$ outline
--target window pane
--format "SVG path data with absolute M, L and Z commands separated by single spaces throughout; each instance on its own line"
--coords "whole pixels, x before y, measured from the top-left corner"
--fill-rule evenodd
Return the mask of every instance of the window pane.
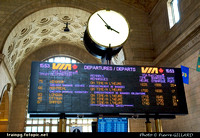
M 52 124 L 58 124 L 58 123 L 57 119 L 53 119 L 52 122 Z
M 39 124 L 44 124 L 44 120 L 43 119 L 39 119 Z
M 52 126 L 51 132 L 57 132 L 57 126 Z
M 32 119 L 27 119 L 26 125 L 27 124 L 32 124 Z
M 66 132 L 71 132 L 69 131 L 70 127 L 68 126 L 66 126 Z
M 77 119 L 77 124 L 82 124 L 83 120 L 82 122 L 82 119 Z M 84 118 L 84 120 L 85 120 L 85 119 Z
M 50 119 L 46 119 L 46 124 L 50 124 Z
M 92 132 L 92 128 L 93 127 L 89 126 L 88 126 L 87 130 L 88 128 L 87 132 Z
M 30 116 L 31 115 L 27 114 L 27 118 L 30 118 Z
M 93 121 L 93 119 L 88 119 L 88 124 L 91 124 Z
M 25 131 L 27 132 L 31 132 L 31 126 L 27 126 Z
M 60 60 L 61 63 L 65 63 L 65 57 L 61 57 Z
M 76 60 L 72 59 L 72 63 L 76 63 Z
M 167 5 L 168 10 L 168 14 L 169 20 L 170 28 L 174 26 L 174 24 L 176 24 L 180 19 L 180 17 L 178 7 L 178 0 L 168 0 Z
M 66 119 L 66 123 L 69 124 L 70 122 L 70 120 L 68 119 Z
M 55 57 L 55 61 L 54 59 L 55 62 L 60 62 L 60 60 L 61 62 L 60 57 Z
M 37 132 L 37 126 L 32 126 L 32 132 Z
M 75 119 L 71 119 L 71 122 L 69 123 L 73 123 L 71 124 L 75 123 Z
M 53 62 L 53 58 L 51 58 L 50 57 L 49 62 Z
M 176 24 L 178 22 L 180 18 L 178 8 L 178 1 L 177 0 L 173 0 L 173 6 L 175 19 Z
M 75 59 L 72 59 L 68 57 L 63 56 L 65 57 L 56 57 L 50 58 L 44 61 L 47 62 L 53 62 L 66 63 L 81 63 L 79 62 Z
M 88 131 L 87 128 L 88 130 L 87 126 L 83 126 L 82 129 L 83 132 L 88 132 Z
M 49 126 L 46 126 L 45 128 L 45 132 L 51 132 L 49 130 Z
M 37 124 L 38 120 L 34 119 L 33 120 L 33 124 Z
M 83 124 L 87 124 L 87 119 L 83 119 Z
M 71 63 L 71 59 L 70 58 L 66 58 L 65 62 L 67 63 Z
M 38 126 L 38 132 L 43 132 L 43 126 Z

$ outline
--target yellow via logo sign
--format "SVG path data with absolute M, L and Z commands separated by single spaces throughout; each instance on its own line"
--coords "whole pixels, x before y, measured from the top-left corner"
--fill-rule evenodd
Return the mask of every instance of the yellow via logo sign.
M 141 67 L 141 72 L 144 73 L 154 73 L 158 74 L 158 68 L 154 67 Z
M 56 70 L 60 69 L 58 70 L 68 70 L 66 69 L 71 70 L 71 64 L 65 64 L 57 63 L 59 64 L 53 63 L 52 65 L 52 69 Z

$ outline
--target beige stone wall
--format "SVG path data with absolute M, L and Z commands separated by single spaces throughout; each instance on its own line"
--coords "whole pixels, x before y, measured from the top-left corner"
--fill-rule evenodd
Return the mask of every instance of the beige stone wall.
M 160 53 L 161 55 L 164 49 L 165 49 L 174 41 L 180 36 L 183 35 L 184 32 L 186 38 L 188 34 L 188 32 L 186 32 L 187 28 L 191 27 L 193 23 L 197 21 L 199 19 L 200 15 L 199 8 L 200 10 L 200 1 L 198 0 L 179 0 L 180 8 L 179 6 L 180 18 L 179 23 L 175 24 L 170 30 L 168 18 L 167 3 L 168 0 L 160 0 L 150 15 L 150 21 L 152 29 L 152 41 L 153 41 L 155 56 L 157 57 Z
M 7 72 L 5 68 L 5 64 L 4 66 L 3 63 L 0 63 L 0 72 L 1 76 L 0 83 L 0 97 L 1 95 L 3 91 L 2 91 L 5 85 L 8 85 L 6 84 L 10 82 L 9 79 Z M 4 91 L 6 90 L 5 88 Z
M 190 80 L 189 85 L 184 84 L 189 114 L 184 116 L 177 116 L 176 119 L 170 120 L 163 120 L 163 132 L 179 132 L 190 131 L 190 132 L 194 131 L 199 132 L 200 128 L 199 110 L 198 111 L 200 100 L 199 101 L 200 93 L 200 84 L 198 80 L 200 79 L 200 73 L 195 70 L 197 62 L 198 54 L 200 47 L 200 33 L 199 29 L 200 23 L 200 14 L 199 10 L 200 6 L 200 1 L 196 0 L 192 1 L 184 0 L 179 0 L 180 8 L 179 7 L 180 15 L 180 21 L 176 24 L 170 29 L 169 25 L 167 9 L 167 0 L 160 0 L 150 15 L 150 20 L 152 27 L 152 39 L 153 41 L 156 59 L 154 61 L 154 65 L 165 66 L 176 67 L 180 68 L 180 64 L 190 68 Z
M 197 72 L 196 69 L 199 50 L 193 54 L 188 57 L 176 66 L 176 67 L 180 68 L 181 65 L 188 67 L 189 67 L 189 84 L 184 84 L 185 90 L 186 98 L 188 109 L 189 114 L 187 115 L 181 116 L 177 116 L 177 118 L 172 120 L 163 120 L 163 131 L 168 132 L 185 132 L 183 131 L 192 132 L 199 132 L 200 128 L 200 120 L 199 116 L 200 112 L 200 81 L 199 83 L 200 77 L 200 72 Z
M 146 122 L 145 124 L 146 120 L 147 119 L 143 119 L 139 118 L 141 119 L 135 118 L 137 119 L 132 118 L 130 119 L 129 120 L 129 132 L 146 132 Z M 151 118 L 151 119 L 148 120 L 152 123 L 151 124 L 152 132 L 156 132 L 155 124 L 155 120 Z
M 13 98 L 11 110 L 11 114 L 9 122 L 9 126 L 8 131 L 11 132 L 22 132 L 26 131 L 24 129 L 26 113 L 27 99 L 27 87 L 29 86 L 19 85 L 16 87 L 15 88 L 13 94 Z

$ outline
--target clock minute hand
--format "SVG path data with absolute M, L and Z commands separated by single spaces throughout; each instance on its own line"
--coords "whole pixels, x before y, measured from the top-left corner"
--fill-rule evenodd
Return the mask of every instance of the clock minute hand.
M 101 16 L 97 13 L 97 14 L 102 20 L 106 25 L 104 25 L 108 28 L 106 29 L 109 29 L 116 32 L 116 33 L 120 33 L 119 32 L 112 28 L 111 29 L 111 25 L 110 27 Z
M 97 14 L 102 20 L 106 25 L 107 28 L 110 27 L 99 14 Z

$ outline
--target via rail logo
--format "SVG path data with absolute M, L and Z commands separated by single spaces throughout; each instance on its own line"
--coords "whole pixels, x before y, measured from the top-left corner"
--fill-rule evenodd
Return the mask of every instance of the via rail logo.
M 164 71 L 164 69 L 160 68 L 159 69 L 156 67 L 141 67 L 141 72 L 143 73 L 154 74 L 163 73 Z
M 71 65 L 73 64 L 58 63 L 52 63 L 52 69 L 55 70 L 73 70 L 71 69 L 75 70 L 79 67 L 75 64 Z

